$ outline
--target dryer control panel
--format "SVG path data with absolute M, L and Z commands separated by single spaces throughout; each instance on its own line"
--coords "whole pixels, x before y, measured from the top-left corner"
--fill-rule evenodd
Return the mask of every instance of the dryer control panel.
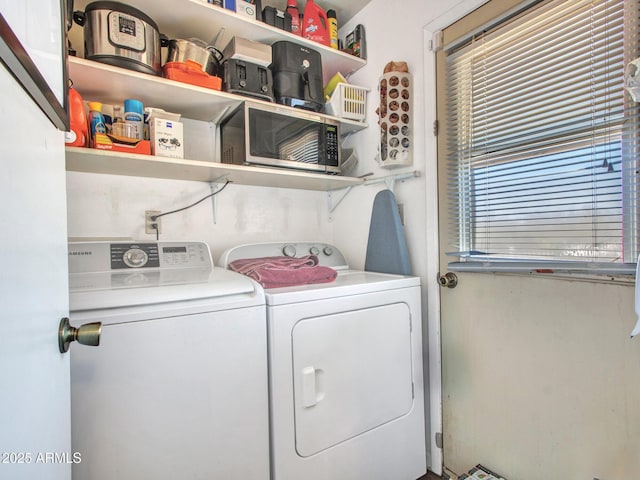
M 319 265 L 330 267 L 338 270 L 349 269 L 348 263 L 343 255 L 337 247 L 323 242 L 275 242 L 271 243 L 260 243 L 239 245 L 224 252 L 219 261 L 220 266 L 226 268 L 229 263 L 239 259 L 257 258 L 279 256 L 283 256 L 299 258 L 308 255 L 315 255 L 318 257 Z

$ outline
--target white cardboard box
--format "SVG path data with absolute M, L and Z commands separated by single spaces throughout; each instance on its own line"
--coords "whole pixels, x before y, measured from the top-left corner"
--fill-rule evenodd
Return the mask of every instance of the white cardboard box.
M 155 118 L 150 121 L 150 129 L 151 151 L 152 155 L 165 157 L 182 159 L 184 156 L 183 126 L 182 122 L 160 118 Z
M 241 0 L 236 0 L 236 12 L 241 15 L 245 16 L 252 19 L 252 20 L 256 20 L 256 6 L 248 2 Z

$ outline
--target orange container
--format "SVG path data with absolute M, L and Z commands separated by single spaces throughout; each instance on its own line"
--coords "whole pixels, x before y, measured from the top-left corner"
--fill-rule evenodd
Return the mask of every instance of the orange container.
M 208 74 L 202 70 L 202 67 L 199 63 L 189 60 L 185 62 L 168 62 L 163 67 L 163 76 L 169 79 L 194 85 L 221 91 L 222 83 L 221 78 Z
M 151 146 L 150 141 L 146 140 L 130 139 L 120 142 L 113 135 L 97 133 L 95 137 L 95 141 L 93 147 L 94 148 L 102 150 L 149 155 L 151 154 Z
M 88 130 L 88 120 L 83 100 L 80 94 L 70 85 L 68 95 L 69 109 L 70 131 L 65 132 L 65 144 L 68 146 L 72 146 L 87 147 L 89 139 Z

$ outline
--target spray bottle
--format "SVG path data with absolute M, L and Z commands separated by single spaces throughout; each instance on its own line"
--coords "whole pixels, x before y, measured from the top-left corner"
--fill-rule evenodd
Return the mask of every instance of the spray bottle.
M 106 128 L 104 118 L 102 112 L 102 102 L 88 102 L 89 113 L 89 117 L 88 119 L 89 123 L 90 141 L 92 147 L 95 147 L 96 144 L 95 139 L 96 134 L 106 134 Z
M 329 32 L 330 44 L 331 48 L 338 49 L 338 27 L 337 16 L 335 10 L 331 9 L 327 11 L 327 15 L 329 28 Z
M 302 28 L 299 10 L 297 6 L 297 0 L 287 0 L 286 12 L 290 14 L 292 19 L 291 22 L 291 33 L 302 36 Z

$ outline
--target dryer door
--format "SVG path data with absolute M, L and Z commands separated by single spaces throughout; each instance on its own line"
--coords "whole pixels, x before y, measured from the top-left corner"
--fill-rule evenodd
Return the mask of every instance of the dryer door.
M 411 410 L 413 403 L 411 328 L 410 308 L 404 302 L 303 319 L 296 324 L 292 332 L 296 450 L 299 456 L 308 457 L 405 415 Z

